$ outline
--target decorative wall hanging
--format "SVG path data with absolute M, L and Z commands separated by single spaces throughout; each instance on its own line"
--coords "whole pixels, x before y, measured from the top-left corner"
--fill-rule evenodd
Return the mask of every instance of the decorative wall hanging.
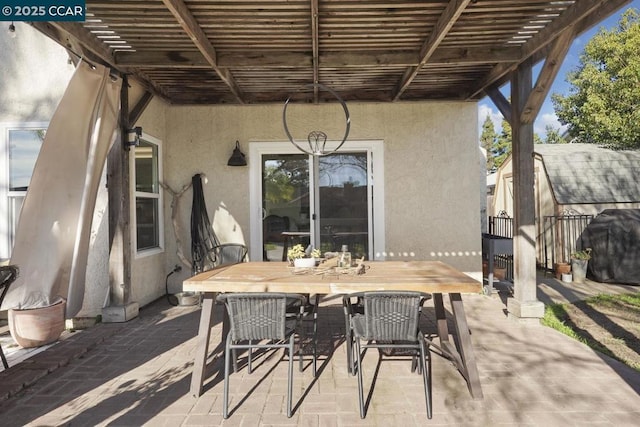
M 326 133 L 320 130 L 314 130 L 310 132 L 307 137 L 307 142 L 308 148 L 304 147 L 296 142 L 289 129 L 287 123 L 287 109 L 291 100 L 291 96 L 285 101 L 283 112 L 283 123 L 285 132 L 290 142 L 301 151 L 307 154 L 315 156 L 324 156 L 337 152 L 345 142 L 349 134 L 350 128 L 350 116 L 349 111 L 345 102 L 335 91 L 324 85 L 319 83 L 314 83 L 301 86 L 304 88 L 322 89 L 332 94 L 340 103 L 344 111 L 346 124 L 345 128 L 345 132 L 341 142 L 333 149 L 326 148 L 327 138 Z

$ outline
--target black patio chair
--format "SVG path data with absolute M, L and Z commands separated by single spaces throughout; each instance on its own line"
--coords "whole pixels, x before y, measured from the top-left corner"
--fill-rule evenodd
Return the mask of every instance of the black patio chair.
M 300 319 L 300 315 L 292 316 L 287 314 L 288 309 L 292 304 L 292 300 L 296 300 L 300 304 L 304 303 L 304 296 L 296 294 L 272 293 L 227 293 L 218 295 L 218 300 L 225 303 L 230 321 L 230 330 L 226 338 L 225 351 L 225 374 L 223 394 L 223 417 L 228 419 L 229 378 L 232 358 L 235 360 L 231 353 L 234 349 L 248 349 L 248 368 L 250 374 L 251 350 L 255 348 L 265 349 L 282 348 L 287 349 L 288 360 L 287 417 L 292 416 L 293 363 L 295 348 L 295 336 Z
M 412 372 L 418 367 L 423 377 L 427 414 L 428 418 L 432 419 L 431 374 L 431 359 L 428 349 L 428 344 L 419 328 L 419 321 L 422 303 L 431 296 L 418 292 L 398 291 L 378 291 L 352 294 L 344 297 L 345 307 L 349 307 L 354 297 L 362 303 L 363 314 L 351 310 L 349 315 L 350 325 L 347 334 L 352 334 L 355 351 L 356 367 L 358 378 L 359 401 L 361 418 L 365 419 L 366 413 L 363 391 L 362 366 L 363 348 L 389 349 L 391 355 L 396 350 L 412 350 Z M 384 353 L 380 352 L 380 358 Z
M 304 294 L 304 301 L 300 304 L 295 297 L 290 301 L 287 307 L 287 313 L 290 317 L 294 317 L 300 314 L 301 320 L 299 332 L 301 336 L 301 345 L 308 335 L 305 325 L 311 322 L 312 350 L 313 357 L 312 361 L 313 375 L 316 376 L 317 368 L 317 312 L 320 295 L 314 295 Z M 248 249 L 245 245 L 234 243 L 226 243 L 213 247 L 213 252 L 216 267 L 244 262 L 247 260 Z M 300 356 L 300 371 L 303 371 L 303 358 Z M 237 365 L 235 355 L 234 358 L 234 373 L 237 369 Z M 249 360 L 251 360 L 251 350 L 249 350 Z M 220 303 L 220 299 L 215 300 Z M 251 365 L 248 370 L 251 371 Z
M 224 243 L 212 248 L 212 257 L 214 260 L 214 266 L 216 267 L 244 262 L 246 262 L 248 250 L 245 245 L 237 243 Z
M 345 324 L 345 338 L 347 358 L 347 364 L 348 372 L 353 375 L 356 375 L 355 364 L 353 354 L 354 338 L 351 323 L 351 318 L 357 314 L 364 315 L 364 308 L 362 300 L 362 293 L 357 293 L 343 296 L 343 304 Z M 421 294 L 422 298 L 420 302 L 420 311 L 427 300 L 431 299 L 431 294 Z
M 317 329 L 318 307 L 321 296 L 317 294 L 312 295 L 308 294 L 300 294 L 305 298 L 300 304 L 294 300 L 288 303 L 287 312 L 289 317 L 299 316 L 298 331 L 300 338 L 300 344 L 299 371 L 302 372 L 304 363 L 304 344 L 309 335 L 307 324 L 310 324 L 311 331 L 312 371 L 313 376 L 316 377 L 317 373 Z
M 18 275 L 19 271 L 18 267 L 15 265 L 9 265 L 5 266 L 0 266 L 0 306 L 1 306 L 5 296 L 9 290 L 9 286 L 14 282 Z M 9 368 L 7 360 L 0 344 L 0 356 L 5 370 Z

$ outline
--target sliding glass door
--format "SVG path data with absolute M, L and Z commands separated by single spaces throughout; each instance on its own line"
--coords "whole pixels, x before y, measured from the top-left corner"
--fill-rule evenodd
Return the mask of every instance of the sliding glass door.
M 321 251 L 340 251 L 343 245 L 347 246 L 353 257 L 369 259 L 370 211 L 371 209 L 368 178 L 369 173 L 367 152 L 356 152 L 335 154 L 318 158 L 318 197 L 317 201 L 318 223 L 318 233 Z
M 263 260 L 268 261 L 284 260 L 286 256 L 286 245 L 300 243 L 306 246 L 310 244 L 311 235 L 310 230 L 310 164 L 308 156 L 303 154 L 264 154 L 261 161 L 262 179 L 262 212 Z
M 379 239 L 383 242 L 382 222 L 376 227 L 372 218 L 383 219 L 382 186 L 376 190 L 373 185 L 373 172 L 374 158 L 379 157 L 378 162 L 382 162 L 381 143 L 370 142 L 357 144 L 348 150 L 327 156 L 319 157 L 308 156 L 291 149 L 291 144 L 257 143 L 251 146 L 251 159 L 260 160 L 251 162 L 252 223 L 251 260 L 285 261 L 287 249 L 296 244 L 320 248 L 322 252 L 337 251 L 345 244 L 356 258 L 373 259 L 374 242 Z

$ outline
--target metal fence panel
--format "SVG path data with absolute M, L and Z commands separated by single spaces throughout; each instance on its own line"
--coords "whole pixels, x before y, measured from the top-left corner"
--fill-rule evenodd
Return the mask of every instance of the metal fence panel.
M 542 244 L 544 251 L 544 268 L 549 270 L 553 269 L 556 263 L 570 263 L 571 254 L 583 248 L 581 238 L 582 233 L 595 216 L 591 215 L 575 214 L 568 213 L 557 216 L 545 216 L 544 219 L 542 233 Z
M 541 224 L 539 218 L 536 218 L 536 226 L 538 233 L 536 244 L 537 264 L 546 270 L 553 270 L 555 263 L 562 262 L 570 262 L 571 254 L 577 250 L 584 249 L 581 240 L 582 233 L 595 215 L 586 215 L 569 211 L 561 215 L 555 216 L 544 216 Z M 505 237 L 513 238 L 513 218 L 502 214 L 498 216 L 488 218 L 488 230 L 489 234 Z M 505 276 L 507 280 L 513 281 L 513 255 L 496 255 L 494 262 L 496 266 L 508 269 Z

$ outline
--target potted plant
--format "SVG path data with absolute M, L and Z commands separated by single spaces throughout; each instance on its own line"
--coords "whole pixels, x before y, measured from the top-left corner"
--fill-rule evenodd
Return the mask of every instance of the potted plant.
M 577 251 L 571 254 L 571 264 L 573 276 L 573 281 L 581 283 L 586 277 L 588 262 L 591 257 L 591 248 L 586 248 L 586 249 Z
M 290 263 L 295 267 L 315 267 L 316 263 L 316 259 L 321 257 L 321 252 L 317 249 L 310 250 L 310 248 L 306 250 L 301 244 L 297 244 L 291 248 L 287 252 L 287 257 Z

